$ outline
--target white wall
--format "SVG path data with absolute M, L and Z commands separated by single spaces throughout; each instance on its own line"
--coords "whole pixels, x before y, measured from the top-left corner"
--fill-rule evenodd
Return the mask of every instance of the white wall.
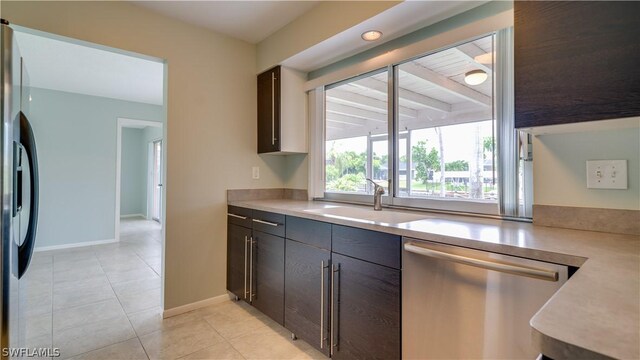
M 534 203 L 542 205 L 553 205 L 621 209 L 640 210 L 640 129 L 629 129 L 600 131 L 566 134 L 542 135 L 534 138 Z M 607 160 L 627 160 L 628 166 L 628 190 L 586 189 L 586 160 Z
M 40 208 L 36 247 L 45 247 L 93 241 L 114 239 L 115 208 L 116 146 L 117 118 L 124 117 L 160 121 L 164 118 L 163 110 L 160 106 L 33 88 L 31 92 L 31 120 L 38 152 L 40 183 Z
M 271 67 L 281 63 L 288 58 L 362 22 L 400 3 L 400 1 L 323 1 L 309 11 L 291 22 L 262 41 L 257 46 L 257 74 Z

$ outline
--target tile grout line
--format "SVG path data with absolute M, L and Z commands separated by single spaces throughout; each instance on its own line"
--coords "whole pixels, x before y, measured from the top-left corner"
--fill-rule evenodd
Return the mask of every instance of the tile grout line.
M 130 314 L 127 313 L 122 305 L 118 296 L 118 295 L 113 288 L 113 284 L 112 284 L 110 279 L 107 277 L 111 287 L 115 294 L 117 299 L 125 314 L 129 323 L 133 330 L 135 335 L 143 350 L 148 360 L 152 359 L 151 358 L 148 352 L 137 331 L 133 325 L 130 318 Z M 148 264 L 140 257 L 138 253 L 134 250 L 134 254 L 140 259 L 148 266 Z M 146 310 L 142 310 L 135 312 L 134 313 L 134 314 L 142 311 L 150 310 L 148 309 L 144 309 Z
M 55 287 L 55 282 L 52 286 L 52 315 L 56 310 L 59 311 L 71 309 L 82 306 L 95 305 L 95 304 L 107 301 L 112 300 L 111 298 L 97 300 L 86 303 L 69 306 L 56 309 L 54 304 L 53 303 L 53 288 Z M 114 297 L 118 297 L 117 296 L 110 283 L 109 282 L 109 286 L 110 286 L 113 293 Z M 102 269 L 104 276 L 106 277 L 108 282 L 109 280 L 108 278 Z M 68 288 L 66 292 L 70 292 Z M 87 280 L 82 280 L 85 281 Z
M 162 281 L 162 276 L 155 271 L 137 252 L 137 251 L 133 250 L 135 251 L 133 251 L 137 258 L 141 260 L 148 268 L 161 278 L 161 283 Z
M 222 341 L 217 344 L 215 344 L 211 345 L 199 350 L 184 355 L 178 358 L 178 359 L 182 359 L 197 352 L 198 352 L 219 344 L 224 343 L 228 344 L 235 351 L 244 359 L 246 360 L 246 357 L 237 349 L 231 343 L 228 339 L 224 336 L 212 325 L 206 320 L 205 321 L 204 316 L 203 316 L 199 319 L 203 321 L 204 321 L 206 325 L 210 327 L 215 333 L 219 335 L 222 340 Z
M 163 276 L 157 272 L 149 263 L 134 250 L 134 252 L 141 260 L 142 261 L 157 275 L 161 277 Z
M 133 338 L 128 339 L 118 342 L 111 344 L 95 349 L 75 355 L 72 357 L 70 359 L 84 355 L 85 355 L 91 352 L 105 349 L 106 348 L 111 346 L 120 344 L 124 343 L 133 339 L 138 339 L 139 343 L 140 341 L 137 337 L 133 337 Z M 150 360 L 148 356 L 145 351 L 145 355 L 146 355 L 148 360 Z
M 49 255 L 51 258 L 51 272 L 50 276 L 51 284 L 49 287 L 49 293 L 51 297 L 50 309 L 51 315 L 50 323 L 51 329 L 49 333 L 52 347 L 54 346 L 54 313 L 75 308 L 109 302 L 113 300 L 113 298 L 97 300 L 84 304 L 79 304 L 55 310 L 54 295 L 54 289 L 58 276 L 55 270 L 57 263 L 61 261 L 66 262 L 59 259 L 55 260 L 57 255 L 76 257 L 75 255 L 84 257 L 88 256 L 97 262 L 102 273 L 107 281 L 105 285 L 108 285 L 123 314 L 127 317 L 127 320 L 133 331 L 134 336 L 130 338 L 110 344 L 75 355 L 73 357 L 79 356 L 90 352 L 95 351 L 131 340 L 135 338 L 143 349 L 147 359 L 151 359 L 150 358 L 140 339 L 140 337 L 134 327 L 129 316 L 126 312 L 115 289 L 112 281 L 104 270 L 104 266 L 98 255 L 100 246 L 91 246 L 86 252 L 82 251 L 77 254 L 73 251 L 52 251 Z M 132 248 L 131 251 L 135 257 L 144 263 L 146 268 L 150 269 L 154 274 L 158 274 L 140 255 L 137 251 Z M 69 281 L 70 285 L 79 281 L 76 278 Z M 86 279 L 90 285 L 96 279 Z M 144 231 L 138 236 L 146 240 L 144 236 Z M 135 313 L 150 310 L 148 309 L 141 309 Z M 73 266 L 67 270 L 78 270 Z M 68 327 L 61 330 L 73 328 L 74 327 Z M 108 247 L 101 247 L 106 249 Z
M 108 281 L 112 291 L 114 294 L 127 320 L 127 321 L 132 329 L 136 339 L 137 339 L 144 351 L 147 358 L 147 359 L 151 359 L 150 358 L 146 350 L 133 325 L 118 296 L 118 295 L 113 287 L 113 285 L 111 281 L 105 272 L 105 276 L 107 277 L 107 281 Z M 101 268 L 104 273 L 104 269 L 101 262 L 99 261 L 98 261 Z M 132 338 L 128 339 L 124 340 L 126 341 L 131 340 Z M 112 345 L 107 345 L 110 346 L 115 344 L 110 344 Z

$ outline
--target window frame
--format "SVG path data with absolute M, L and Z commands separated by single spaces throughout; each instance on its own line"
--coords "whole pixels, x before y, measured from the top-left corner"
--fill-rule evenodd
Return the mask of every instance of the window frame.
M 509 217 L 530 216 L 530 211 L 526 211 L 528 201 L 533 189 L 526 189 L 524 211 L 504 212 L 503 190 L 498 183 L 498 200 L 442 198 L 432 197 L 428 198 L 406 197 L 400 197 L 399 181 L 400 177 L 399 166 L 399 149 L 401 138 L 401 133 L 397 132 L 399 119 L 398 88 L 398 67 L 403 64 L 468 43 L 487 36 L 493 36 L 495 42 L 501 29 L 489 32 L 459 41 L 373 70 L 314 89 L 322 92 L 321 96 L 323 109 L 321 120 L 323 130 L 320 141 L 322 145 L 321 160 L 322 165 L 320 183 L 315 188 L 311 188 L 313 193 L 320 196 L 313 199 L 363 204 L 370 204 L 373 197 L 370 193 L 365 194 L 334 192 L 326 191 L 325 173 L 326 115 L 324 110 L 326 101 L 325 91 L 349 82 L 381 72 L 387 71 L 388 77 L 387 105 L 388 125 L 388 165 L 390 181 L 389 191 L 382 196 L 382 204 L 391 207 L 414 208 L 424 210 L 429 210 Z M 494 61 L 492 105 L 492 118 L 494 122 L 494 127 L 498 128 L 500 111 L 498 110 L 506 99 L 505 89 L 498 90 L 498 86 L 502 85 L 501 73 L 496 69 L 495 65 L 499 56 L 503 55 L 494 44 L 494 51 L 496 55 Z M 497 128 L 494 132 L 495 149 L 497 162 L 494 166 L 495 178 L 500 180 L 505 178 L 499 174 L 505 170 L 500 166 L 502 153 L 500 149 L 501 133 Z M 513 67 L 513 56 L 506 58 L 507 66 Z M 517 170 L 512 176 L 518 176 Z M 511 77 L 510 82 L 514 80 L 511 72 Z M 513 50 L 512 44 L 510 48 L 511 54 Z M 320 192 L 319 185 L 323 188 Z

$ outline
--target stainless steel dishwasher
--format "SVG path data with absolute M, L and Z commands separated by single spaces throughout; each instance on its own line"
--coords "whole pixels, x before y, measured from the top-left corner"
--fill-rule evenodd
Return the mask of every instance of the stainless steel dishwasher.
M 402 357 L 408 359 L 535 359 L 539 352 L 531 346 L 530 319 L 566 281 L 568 276 L 568 267 L 559 265 L 414 239 L 405 238 L 403 242 L 402 295 Z

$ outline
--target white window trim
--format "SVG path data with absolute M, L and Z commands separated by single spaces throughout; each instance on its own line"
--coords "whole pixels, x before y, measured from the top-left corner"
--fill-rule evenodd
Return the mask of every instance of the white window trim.
M 324 162 L 325 154 L 325 135 L 324 112 L 324 87 L 319 87 L 308 92 L 308 106 L 310 126 L 309 127 L 309 165 L 308 188 L 308 195 L 310 199 L 319 198 L 324 197 L 325 178 L 324 174 L 325 170 Z

